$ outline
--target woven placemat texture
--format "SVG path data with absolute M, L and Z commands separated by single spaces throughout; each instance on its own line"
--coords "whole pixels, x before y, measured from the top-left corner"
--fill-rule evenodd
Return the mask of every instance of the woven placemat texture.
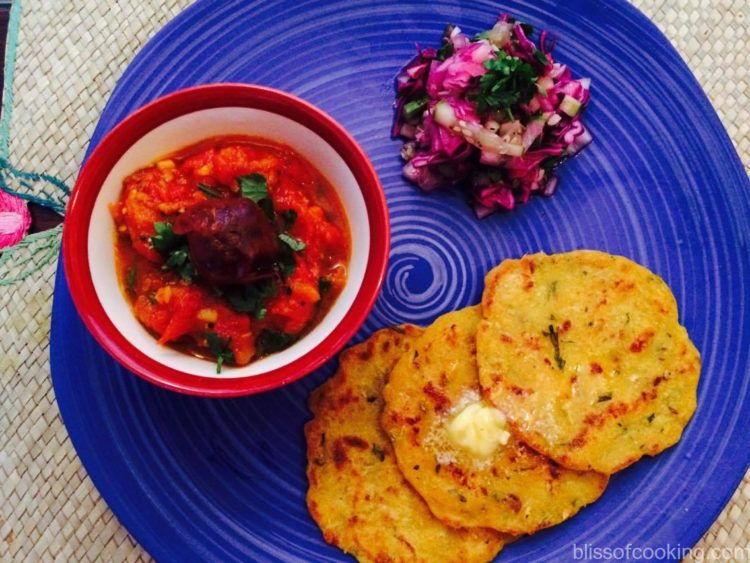
M 0 561 L 147 561 L 151 559 L 119 523 L 96 490 L 77 457 L 60 417 L 50 380 L 49 355 L 50 317 L 55 268 L 52 264 L 18 284 L 0 288 L 0 492 Z M 72 186 L 90 137 L 103 108 L 120 75 L 144 43 L 192 1 L 178 0 L 101 2 L 97 0 L 22 0 L 13 94 L 9 160 L 16 167 L 26 171 L 47 172 Z
M 0 561 L 52 560 L 69 561 L 137 561 L 150 559 L 112 515 L 80 464 L 60 418 L 49 378 L 49 327 L 55 266 L 51 264 L 18 284 L 0 288 L 0 540 Z M 100 112 L 121 73 L 146 40 L 188 4 L 191 0 L 121 0 L 117 3 L 94 0 L 23 0 L 17 49 L 9 143 L 9 161 L 21 170 L 49 173 L 71 186 Z M 654 21 L 678 49 L 710 97 L 739 152 L 746 169 L 750 171 L 750 0 L 637 0 L 633 3 Z M 711 547 L 731 550 L 712 553 L 720 560 L 742 560 L 730 551 L 750 547 L 750 478 L 748 474 L 719 518 L 697 546 L 708 555 Z

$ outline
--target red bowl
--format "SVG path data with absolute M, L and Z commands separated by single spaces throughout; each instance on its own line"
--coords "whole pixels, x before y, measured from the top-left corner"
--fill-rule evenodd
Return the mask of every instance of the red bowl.
M 375 303 L 385 274 L 389 249 L 389 221 L 385 198 L 375 170 L 362 149 L 343 127 L 322 111 L 297 97 L 269 88 L 240 84 L 213 84 L 181 90 L 154 101 L 125 118 L 96 147 L 81 170 L 69 204 L 63 232 L 63 261 L 70 292 L 81 318 L 100 345 L 125 368 L 155 384 L 178 392 L 213 397 L 228 397 L 250 394 L 279 387 L 305 376 L 336 354 L 354 335 Z M 308 158 L 338 191 L 350 222 L 352 247 L 349 279 L 337 301 L 318 326 L 290 348 L 241 368 L 233 367 L 216 376 L 211 363 L 162 346 L 138 323 L 117 283 L 114 262 L 114 225 L 107 206 L 118 198 L 125 175 L 195 141 L 221 134 L 246 134 L 274 139 L 289 145 Z

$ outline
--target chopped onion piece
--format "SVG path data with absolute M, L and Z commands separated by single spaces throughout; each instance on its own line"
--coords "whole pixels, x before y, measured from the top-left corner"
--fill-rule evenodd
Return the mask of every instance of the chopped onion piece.
M 511 37 L 511 32 L 513 27 L 510 23 L 503 21 L 498 21 L 489 32 L 487 38 L 491 44 L 496 47 L 501 48 L 507 44 Z
M 560 111 L 570 116 L 571 117 L 575 117 L 581 108 L 581 102 L 572 97 L 568 95 L 565 95 L 559 107 Z
M 458 122 L 454 110 L 447 101 L 441 100 L 434 108 L 433 118 L 436 123 L 450 129 Z

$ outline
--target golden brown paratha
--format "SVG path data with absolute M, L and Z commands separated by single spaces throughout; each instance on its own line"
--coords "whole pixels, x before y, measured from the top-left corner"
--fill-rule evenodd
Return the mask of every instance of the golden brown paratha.
M 438 518 L 452 526 L 482 526 L 514 534 L 530 533 L 563 521 L 600 496 L 607 484 L 607 476 L 592 472 L 579 472 L 565 469 L 512 438 L 504 445 L 498 445 L 489 454 L 479 455 L 453 441 L 449 435 L 454 420 L 470 405 L 481 403 L 475 351 L 476 328 L 481 318 L 479 307 L 473 307 L 444 315 L 436 320 L 415 343 L 411 352 L 404 354 L 392 372 L 384 392 L 386 404 L 381 421 L 393 444 L 400 469 Z
M 392 561 L 415 562 L 452 561 L 457 563 L 489 561 L 501 550 L 505 537 L 489 529 L 449 529 L 431 514 L 426 504 L 404 479 L 397 467 L 391 445 L 378 424 L 382 406 L 382 389 L 387 375 L 402 353 L 408 352 L 422 330 L 413 326 L 378 331 L 368 340 L 342 353 L 338 372 L 312 395 L 309 405 L 315 417 L 305 427 L 308 450 L 308 470 L 309 488 L 307 500 L 311 514 L 320 527 L 327 542 L 338 546 L 361 561 L 388 562 Z
M 535 254 L 516 260 L 507 260 L 488 274 L 482 304 L 484 320 L 480 323 L 477 337 L 480 381 L 491 402 L 507 416 L 516 437 L 568 468 L 614 473 L 646 455 L 655 455 L 678 441 L 696 406 L 696 391 L 701 366 L 700 355 L 679 323 L 675 299 L 663 280 L 645 268 L 625 258 L 594 251 L 578 251 L 555 255 Z

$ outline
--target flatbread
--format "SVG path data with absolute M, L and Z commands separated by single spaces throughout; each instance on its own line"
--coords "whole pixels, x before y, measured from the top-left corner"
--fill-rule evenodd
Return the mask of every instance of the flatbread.
M 308 450 L 308 471 L 309 486 L 307 501 L 310 513 L 320 527 L 326 541 L 339 547 L 362 561 L 420 561 L 487 562 L 499 552 L 507 538 L 491 530 L 448 528 L 431 514 L 426 504 L 404 479 L 399 471 L 388 439 L 378 425 L 382 406 L 382 389 L 387 375 L 402 353 L 408 352 L 422 330 L 409 325 L 399 328 L 381 330 L 366 341 L 342 353 L 338 372 L 312 394 L 309 405 L 315 417 L 304 427 Z
M 696 391 L 702 362 L 684 327 L 679 324 L 675 298 L 663 280 L 645 268 L 625 258 L 594 251 L 579 251 L 553 255 L 537 254 L 506 261 L 488 274 L 482 301 L 483 318 L 477 336 L 480 382 L 489 399 L 507 416 L 515 435 L 533 448 L 569 468 L 583 470 L 591 469 L 610 474 L 630 465 L 645 455 L 654 455 L 676 443 L 696 408 Z
M 425 500 L 434 514 L 449 526 L 482 526 L 513 534 L 531 533 L 558 523 L 572 516 L 601 495 L 607 483 L 607 476 L 592 472 L 579 472 L 565 469 L 512 438 L 489 454 L 478 456 L 450 440 L 448 428 L 452 421 L 467 405 L 481 402 L 475 352 L 476 328 L 481 319 L 479 307 L 473 307 L 444 315 L 435 321 L 414 344 L 411 352 L 404 354 L 392 372 L 384 392 L 386 404 L 381 421 L 393 444 L 399 466 L 405 477 Z

